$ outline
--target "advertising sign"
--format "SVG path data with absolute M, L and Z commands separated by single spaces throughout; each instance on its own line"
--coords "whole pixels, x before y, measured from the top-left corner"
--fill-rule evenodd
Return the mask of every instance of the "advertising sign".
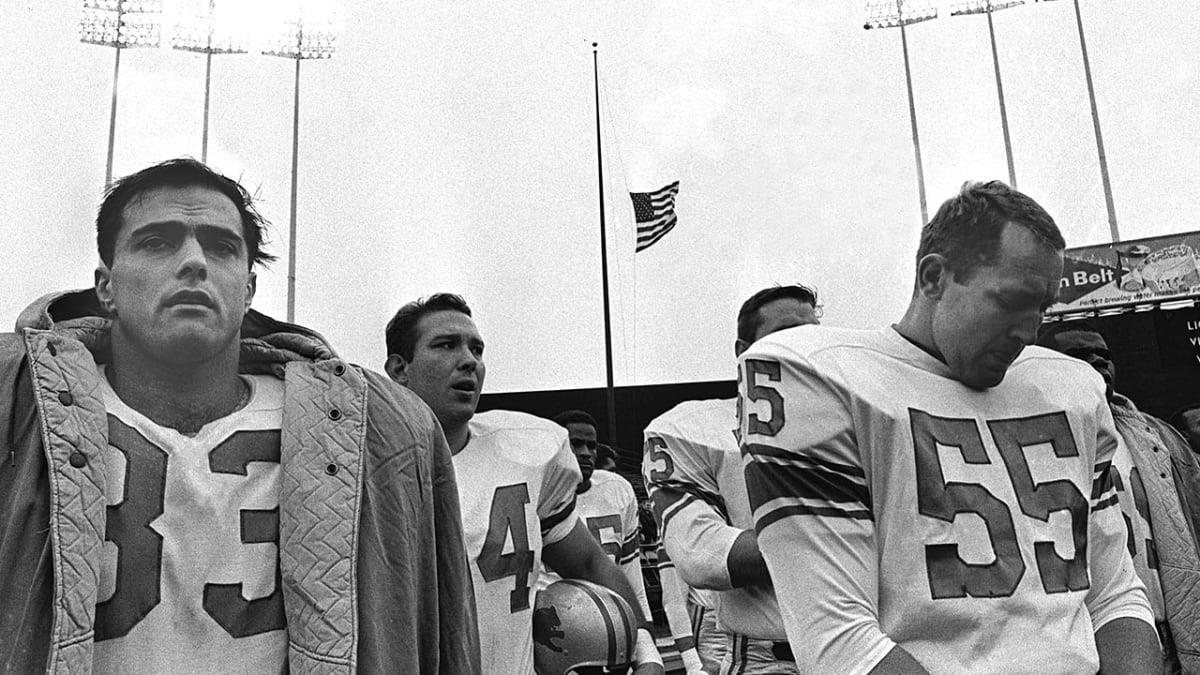
M 1048 310 L 1047 314 L 1059 314 L 1200 297 L 1200 231 L 1124 242 L 1066 249 L 1064 271 L 1060 286 L 1060 300 Z

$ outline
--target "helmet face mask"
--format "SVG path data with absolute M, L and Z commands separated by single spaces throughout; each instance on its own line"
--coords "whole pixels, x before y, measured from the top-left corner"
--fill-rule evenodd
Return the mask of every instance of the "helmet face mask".
M 625 600 L 608 588 L 583 580 L 562 580 L 552 584 L 538 594 L 533 614 L 534 660 L 538 675 L 596 675 L 628 672 L 632 669 L 638 624 L 636 615 Z

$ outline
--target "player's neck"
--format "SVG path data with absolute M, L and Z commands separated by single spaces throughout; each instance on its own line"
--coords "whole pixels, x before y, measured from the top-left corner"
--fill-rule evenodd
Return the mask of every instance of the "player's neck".
M 920 349 L 936 359 L 945 362 L 934 343 L 932 327 L 932 323 L 920 308 L 910 306 L 901 320 L 892 326 L 901 336 Z
M 450 428 L 442 427 L 451 453 L 451 455 L 455 455 L 463 449 L 469 440 L 469 427 L 467 423 Z
M 211 360 L 194 364 L 164 364 L 147 358 L 126 341 L 114 336 L 111 363 L 105 368 L 108 379 L 118 397 L 127 405 L 162 426 L 174 429 L 186 435 L 194 435 L 206 424 L 231 414 L 246 404 L 249 392 L 248 385 L 237 375 L 238 353 L 236 349 L 227 350 Z
M 590 477 L 589 479 L 582 481 L 579 485 L 576 490 L 577 495 L 583 494 L 591 488 L 592 484 Z

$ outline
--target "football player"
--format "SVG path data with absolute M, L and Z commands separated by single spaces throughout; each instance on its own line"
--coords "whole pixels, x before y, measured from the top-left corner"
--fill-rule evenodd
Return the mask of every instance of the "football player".
M 245 187 L 192 159 L 176 159 L 149 167 L 111 184 L 98 212 L 97 237 L 100 260 L 93 289 L 44 296 L 18 319 L 19 334 L 0 335 L 0 454 L 0 673 L 319 673 L 333 669 L 377 673 L 480 672 L 475 624 L 452 463 L 436 419 L 416 397 L 385 377 L 339 360 L 325 339 L 306 328 L 276 321 L 250 309 L 256 287 L 255 266 L 273 259 L 262 249 L 264 225 Z
M 561 412 L 552 420 L 567 430 L 570 444 L 582 476 L 576 491 L 576 513 L 607 555 L 621 568 L 638 598 L 638 606 L 643 621 L 651 622 L 651 612 L 646 595 L 641 568 L 640 545 L 641 536 L 636 496 L 629 482 L 616 473 L 594 467 L 598 445 L 595 420 L 588 412 L 573 409 Z M 538 581 L 538 591 L 560 578 L 551 570 L 544 570 Z
M 523 413 L 499 410 L 475 414 L 485 376 L 484 343 L 465 301 L 455 294 L 440 293 L 403 305 L 386 327 L 387 360 L 384 369 L 395 381 L 411 389 L 428 404 L 440 422 L 451 450 L 458 483 L 467 553 L 474 583 L 484 673 L 533 674 L 532 612 L 535 583 L 544 563 L 563 578 L 588 580 L 615 590 L 634 608 L 639 602 L 624 575 L 604 552 L 576 513 L 576 492 L 581 476 L 565 430 L 552 422 Z M 643 625 L 638 631 L 636 655 L 638 675 L 662 674 L 662 666 L 650 631 Z
M 1127 545 L 1137 573 L 1144 584 L 1163 647 L 1163 673 L 1200 672 L 1200 628 L 1192 619 L 1196 607 L 1200 606 L 1200 552 L 1195 537 L 1200 527 L 1200 464 L 1185 439 L 1169 424 L 1138 409 L 1135 403 L 1115 390 L 1117 372 L 1106 340 L 1095 325 L 1085 319 L 1047 323 L 1039 333 L 1038 344 L 1088 362 L 1104 380 L 1108 404 L 1123 442 L 1112 462 L 1113 481 L 1128 533 Z
M 1065 243 L 1052 218 L 1035 201 L 999 182 L 965 184 L 922 230 L 913 297 L 900 323 L 877 331 L 800 327 L 769 335 L 741 354 L 739 378 L 740 431 L 746 478 L 760 549 L 770 569 L 793 651 L 803 672 L 867 673 L 1151 673 L 1161 667 L 1152 613 L 1125 546 L 1126 535 L 1109 468 L 1120 440 L 1099 378 L 1083 362 L 1032 345 L 1045 310 L 1058 297 Z
M 757 545 L 736 434 L 736 399 L 684 402 L 652 421 L 645 430 L 644 478 L 662 524 L 663 545 L 683 580 L 693 587 L 714 590 L 716 632 L 698 635 L 698 647 L 704 652 L 708 641 L 724 642 L 720 673 L 797 673 L 767 568 Z M 737 356 L 762 336 L 790 327 L 819 323 L 820 311 L 815 291 L 801 284 L 766 288 L 747 299 L 739 311 L 734 351 Z

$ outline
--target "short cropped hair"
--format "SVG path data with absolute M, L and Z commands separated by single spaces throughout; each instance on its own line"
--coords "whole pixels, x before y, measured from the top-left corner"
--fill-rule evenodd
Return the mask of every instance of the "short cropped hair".
M 96 223 L 98 252 L 105 265 L 112 267 L 116 243 L 126 207 L 153 191 L 162 188 L 183 188 L 196 187 L 214 190 L 228 198 L 238 211 L 248 252 L 248 261 L 251 268 L 256 264 L 265 264 L 275 260 L 276 256 L 266 253 L 263 249 L 268 222 L 257 211 L 251 195 L 241 184 L 213 170 L 199 161 L 189 158 L 178 158 L 165 161 L 119 179 L 109 186 L 98 210 Z
M 436 293 L 425 298 L 421 298 L 403 305 L 388 323 L 385 329 L 385 337 L 388 354 L 398 354 L 407 361 L 412 361 L 416 344 L 419 338 L 418 327 L 420 321 L 424 316 L 441 311 L 457 311 L 469 317 L 473 315 L 466 302 L 461 296 L 451 293 Z
M 1065 240 L 1051 216 L 1031 198 L 1000 181 L 992 181 L 984 183 L 969 181 L 962 186 L 959 194 L 945 201 L 922 231 L 917 256 L 918 262 L 927 255 L 936 253 L 943 256 L 956 281 L 966 283 L 979 266 L 993 263 L 998 256 L 1001 237 L 1005 225 L 1010 222 L 1023 226 L 1045 244 L 1057 250 L 1065 249 Z
M 1068 332 L 1080 332 L 1093 333 L 1104 337 L 1098 326 L 1088 319 L 1080 319 L 1068 321 L 1056 321 L 1043 324 L 1039 329 L 1037 340 L 1037 345 L 1057 350 L 1057 335 Z
M 554 422 L 565 428 L 570 424 L 575 423 L 581 423 L 588 424 L 598 431 L 599 427 L 594 417 L 585 411 L 577 409 L 571 409 L 559 413 L 552 418 Z
M 783 298 L 791 298 L 803 303 L 810 304 L 815 310 L 818 305 L 816 289 L 800 284 L 789 285 L 777 285 L 760 290 L 751 296 L 742 304 L 737 317 L 737 337 L 746 342 L 751 343 L 755 341 L 755 336 L 762 323 L 758 310 L 768 303 Z

